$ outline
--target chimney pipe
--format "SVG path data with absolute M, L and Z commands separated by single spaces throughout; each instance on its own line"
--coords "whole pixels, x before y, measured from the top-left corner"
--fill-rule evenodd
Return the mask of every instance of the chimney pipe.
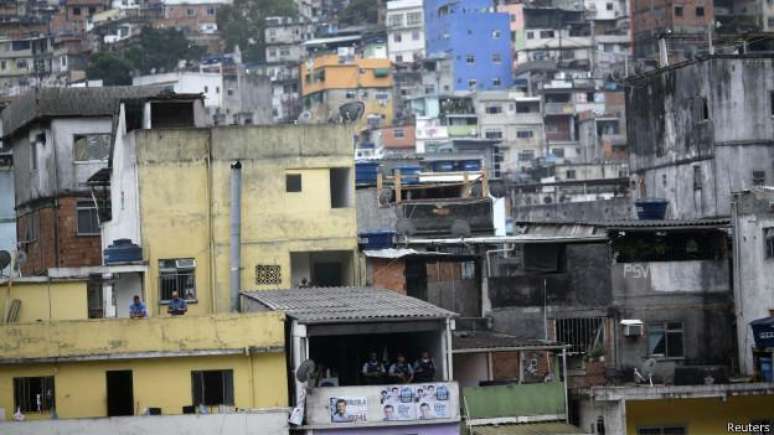
M 241 184 L 241 161 L 236 161 L 231 164 L 231 193 L 230 216 L 230 294 L 231 310 L 235 312 L 239 312 L 240 306 L 241 276 Z

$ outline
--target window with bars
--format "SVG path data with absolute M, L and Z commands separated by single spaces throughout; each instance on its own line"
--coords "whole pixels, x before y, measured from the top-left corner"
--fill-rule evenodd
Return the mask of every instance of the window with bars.
M 767 259 L 771 259 L 774 258 L 774 227 L 763 228 L 764 233 L 765 253 Z
M 556 327 L 556 340 L 561 343 L 570 345 L 569 354 L 584 354 L 591 351 L 594 346 L 604 344 L 603 318 L 597 317 L 595 318 L 574 318 L 558 319 L 555 321 Z
M 177 292 L 180 297 L 189 300 L 196 300 L 195 272 L 196 264 L 195 260 L 191 258 L 185 259 L 173 259 L 159 260 L 159 269 L 160 293 L 161 301 L 168 301 L 172 299 L 172 293 Z
M 281 265 L 256 265 L 255 269 L 256 281 L 256 285 L 281 285 Z
M 233 370 L 209 370 L 205 371 L 191 371 L 193 406 L 203 405 L 207 406 L 228 405 L 234 405 L 234 395 Z
M 55 406 L 54 377 L 51 375 L 46 377 L 30 377 L 14 378 L 14 388 L 15 408 L 21 409 L 21 412 L 43 412 L 53 410 Z

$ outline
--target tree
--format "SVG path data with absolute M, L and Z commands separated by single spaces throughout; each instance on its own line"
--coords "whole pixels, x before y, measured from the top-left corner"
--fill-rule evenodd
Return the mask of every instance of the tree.
M 90 63 L 86 69 L 87 77 L 91 80 L 103 80 L 103 84 L 107 86 L 128 85 L 132 85 L 131 71 L 133 68 L 131 64 L 124 59 L 111 53 L 98 53 L 91 56 Z
M 375 0 L 352 0 L 347 7 L 343 9 L 339 17 L 339 24 L 344 25 L 351 26 L 367 24 L 376 24 L 378 21 L 379 1 Z
M 265 44 L 264 38 L 265 18 L 272 16 L 280 16 L 297 17 L 297 10 L 293 0 L 234 0 L 233 5 L 225 5 L 218 10 L 217 21 L 218 27 L 224 39 L 227 50 L 233 50 L 235 46 L 239 45 L 245 63 L 255 63 L 262 62 L 265 58 L 264 54 Z
M 145 74 L 153 72 L 166 71 L 173 71 L 180 60 L 199 60 L 206 52 L 205 48 L 191 43 L 182 32 L 173 28 L 156 29 L 146 25 L 142 30 L 139 41 L 126 49 L 125 56 L 135 69 Z

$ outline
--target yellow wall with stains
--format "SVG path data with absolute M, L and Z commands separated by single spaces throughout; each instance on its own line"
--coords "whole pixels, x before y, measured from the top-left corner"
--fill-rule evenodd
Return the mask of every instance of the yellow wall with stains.
M 17 300 L 21 302 L 19 313 L 16 322 L 21 323 L 54 320 L 63 320 L 84 319 L 88 318 L 87 299 L 87 284 L 85 280 L 62 281 L 51 280 L 46 278 L 34 278 L 29 280 L 15 280 L 10 284 L 6 281 L 0 285 L 0 305 L 3 309 L 3 313 L 7 312 L 10 301 Z
M 132 370 L 135 415 L 139 415 L 150 407 L 160 407 L 163 415 L 182 414 L 182 406 L 192 405 L 191 371 L 204 370 L 233 370 L 234 399 L 236 407 L 241 409 L 283 407 L 288 404 L 285 358 L 282 352 L 216 356 L 138 359 L 121 361 L 77 362 L 53 364 L 34 364 L 19 366 L 3 366 L 0 372 L 0 407 L 5 409 L 7 419 L 13 419 L 14 405 L 13 379 L 19 377 L 54 376 L 55 406 L 59 418 L 107 417 L 107 401 L 106 370 Z M 50 412 L 40 414 L 27 412 L 26 419 L 51 418 Z
M 757 396 L 731 396 L 724 400 L 717 398 L 695 399 L 673 399 L 634 401 L 626 401 L 627 434 L 636 435 L 639 428 L 671 426 L 682 426 L 686 428 L 689 435 L 703 435 L 728 434 L 727 424 L 731 422 L 745 424 L 755 421 L 774 419 L 774 395 Z

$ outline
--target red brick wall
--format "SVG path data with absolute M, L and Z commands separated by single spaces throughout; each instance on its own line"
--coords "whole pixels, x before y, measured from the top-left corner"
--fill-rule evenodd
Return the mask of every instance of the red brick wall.
M 494 352 L 492 355 L 492 372 L 493 380 L 497 381 L 518 380 L 519 378 L 519 374 L 520 352 Z
M 217 10 L 219 5 L 164 5 L 164 17 L 156 21 L 155 24 L 158 27 L 168 27 L 185 28 L 194 33 L 199 32 L 201 24 L 216 23 Z M 216 15 L 208 15 L 208 8 L 215 8 Z M 189 16 L 188 12 L 189 9 L 193 11 L 193 15 Z
M 91 236 L 77 235 L 76 206 L 78 198 L 74 197 L 63 197 L 58 199 L 58 205 L 56 209 L 52 205 L 47 205 L 32 212 L 17 217 L 17 236 L 19 241 L 25 240 L 26 231 L 34 213 L 39 216 L 39 226 L 37 240 L 22 244 L 27 254 L 27 261 L 22 268 L 23 274 L 45 274 L 48 268 L 55 267 L 74 267 L 93 266 L 102 264 L 101 239 L 99 235 Z
M 373 258 L 368 260 L 372 271 L 372 286 L 379 288 L 383 288 L 393 290 L 404 295 L 406 294 L 406 283 L 405 264 L 403 260 L 398 260 Z

